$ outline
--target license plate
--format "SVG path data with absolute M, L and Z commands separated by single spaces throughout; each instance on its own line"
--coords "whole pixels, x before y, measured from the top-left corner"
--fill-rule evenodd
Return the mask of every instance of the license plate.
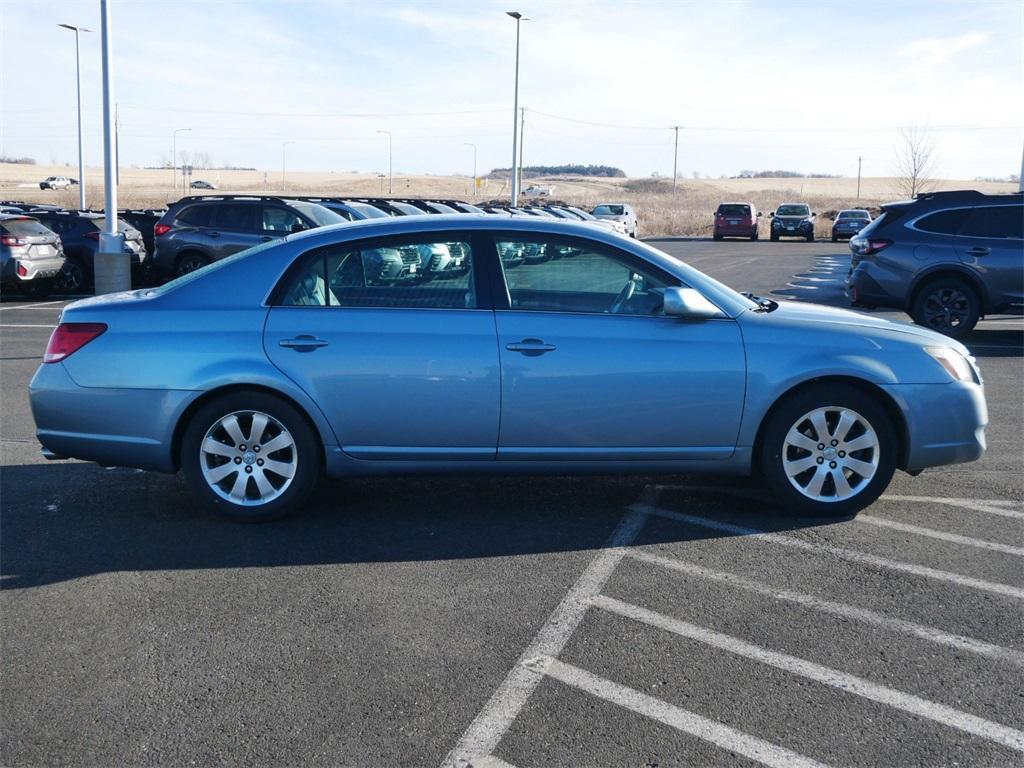
M 792 226 L 786 226 L 786 230 L 789 231 L 794 231 L 796 227 Z
M 728 225 L 738 225 L 740 221 L 733 219 L 727 221 Z
M 410 274 L 415 274 L 417 271 L 417 265 L 410 265 L 409 270 Z
M 41 245 L 37 247 L 37 251 L 40 256 L 48 256 L 52 254 L 53 250 L 51 246 L 47 245 Z
M 463 262 L 463 260 L 461 257 L 454 260 L 454 267 L 458 268 L 462 266 Z

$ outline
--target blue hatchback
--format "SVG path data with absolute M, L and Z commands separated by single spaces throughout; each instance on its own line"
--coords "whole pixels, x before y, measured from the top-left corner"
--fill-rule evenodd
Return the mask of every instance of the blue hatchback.
M 49 458 L 71 457 L 165 472 L 181 471 L 199 500 L 237 520 L 265 520 L 299 509 L 322 473 L 335 477 L 398 473 L 761 473 L 785 507 L 814 514 L 851 514 L 880 496 L 898 467 L 914 474 L 926 467 L 977 459 L 983 452 L 987 414 L 980 374 L 962 344 L 925 329 L 809 304 L 781 303 L 740 294 L 644 243 L 564 220 L 439 215 L 359 222 L 312 230 L 236 254 L 158 288 L 83 300 L 67 306 L 29 390 L 39 439 Z M 459 268 L 396 279 L 380 271 L 381 254 L 425 249 L 459 257 Z M 560 257 L 505 267 L 499 253 L 556 252 Z

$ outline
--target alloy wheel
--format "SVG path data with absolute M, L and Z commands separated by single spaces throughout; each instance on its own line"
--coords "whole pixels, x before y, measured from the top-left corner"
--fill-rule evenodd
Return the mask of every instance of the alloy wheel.
M 200 445 L 200 467 L 204 478 L 212 490 L 220 497 L 234 504 L 244 506 L 259 506 L 278 498 L 290 485 L 298 468 L 298 453 L 294 438 L 282 423 L 268 414 L 258 411 L 236 411 L 220 418 L 210 427 Z
M 791 485 L 804 496 L 817 502 L 839 502 L 852 498 L 866 488 L 878 470 L 880 454 L 880 441 L 872 425 L 860 414 L 849 408 L 825 406 L 806 413 L 795 422 L 784 438 L 782 458 L 784 472 Z
M 947 286 L 939 288 L 927 295 L 923 303 L 923 313 L 925 322 L 929 328 L 941 331 L 954 330 L 967 322 L 971 312 L 971 299 L 957 288 Z

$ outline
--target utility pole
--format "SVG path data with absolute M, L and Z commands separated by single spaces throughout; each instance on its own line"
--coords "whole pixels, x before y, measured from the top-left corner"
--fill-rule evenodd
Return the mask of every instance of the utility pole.
M 473 151 L 473 196 L 477 196 L 477 148 L 476 144 L 470 143 L 464 143 L 464 146 L 472 147 Z
M 525 121 L 525 112 L 526 108 L 522 106 L 521 111 L 520 131 L 519 140 L 519 156 L 518 179 L 518 183 L 517 190 L 521 192 L 522 186 L 523 160 L 523 150 Z
M 124 242 L 118 226 L 117 187 L 114 170 L 116 150 L 113 119 L 113 107 L 114 101 L 111 48 L 111 16 L 109 0 L 101 0 L 101 34 L 103 105 L 104 161 L 105 217 L 100 239 L 100 247 L 94 259 L 95 293 L 100 294 L 131 290 L 130 256 L 124 251 Z
M 513 129 L 511 180 L 511 206 L 516 206 L 518 202 L 519 190 L 518 178 L 517 143 L 518 126 L 516 125 L 518 114 L 519 57 L 520 43 L 520 25 L 524 17 L 519 11 L 510 11 L 506 14 L 515 19 L 516 23 L 515 69 L 514 86 Z
M 680 126 L 673 126 L 674 134 L 674 152 L 673 175 L 673 188 L 672 186 L 673 195 L 676 191 L 677 183 L 678 148 L 678 139 Z
M 391 131 L 382 130 L 378 130 L 377 133 L 384 134 L 388 136 L 388 194 L 393 195 L 393 137 Z
M 80 65 L 80 32 L 92 32 L 89 29 L 68 24 L 57 25 L 75 32 L 76 67 L 78 131 L 79 187 L 79 207 L 84 210 L 86 206 L 86 188 L 83 147 L 81 70 Z
M 860 196 L 861 182 L 862 156 L 858 156 L 858 165 L 857 186 L 857 190 L 856 197 L 859 201 Z

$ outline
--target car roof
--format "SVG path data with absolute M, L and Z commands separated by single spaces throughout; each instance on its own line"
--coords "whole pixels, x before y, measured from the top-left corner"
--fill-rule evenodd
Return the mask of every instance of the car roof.
M 753 206 L 754 204 L 748 201 L 724 201 L 718 205 L 744 205 Z
M 37 220 L 35 217 L 27 215 L 23 213 L 10 213 L 0 212 L 0 221 L 25 220 Z

